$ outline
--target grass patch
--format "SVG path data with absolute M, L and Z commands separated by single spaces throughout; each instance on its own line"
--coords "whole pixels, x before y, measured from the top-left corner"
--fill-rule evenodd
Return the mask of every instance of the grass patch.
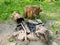
M 42 20 L 47 20 L 47 19 L 51 18 L 51 17 L 48 15 L 48 18 L 47 19 L 46 18 L 44 18 L 46 16 L 46 12 L 48 11 L 48 12 L 53 12 L 56 13 L 56 12 L 60 12 L 60 8 L 59 7 L 60 7 L 60 1 L 57 1 L 57 2 L 45 3 L 45 2 L 40 2 L 40 1 L 24 1 L 24 0 L 20 1 L 20 0 L 2 0 L 2 1 L 0 1 L 0 20 L 6 20 L 6 19 L 9 19 L 10 16 L 10 17 L 13 11 L 15 11 L 16 10 L 19 11 L 23 15 L 24 8 L 26 5 L 38 5 L 41 6 L 42 9 L 43 11 L 46 11 L 44 14 L 41 14 L 41 17 L 40 18 L 42 18 Z M 52 18 L 56 18 L 56 17 L 52 17 Z M 3 17 L 3 16 L 5 16 Z M 34 3 L 33 3 L 34 2 Z M 43 17 L 43 18 L 42 17 Z M 58 19 L 59 19 L 59 18 Z M 1 22 L 1 21 L 0 21 Z
M 60 31 L 59 27 L 60 29 L 60 21 L 55 21 L 52 23 L 52 27 L 53 29 L 58 31 L 59 29 Z
M 59 14 L 60 10 L 60 1 L 57 1 L 49 3 L 37 1 L 33 1 L 21 0 L 0 0 L 0 22 L 1 22 L 10 18 L 13 11 L 18 11 L 22 14 L 20 15 L 23 15 L 24 7 L 27 5 L 37 5 L 41 6 L 42 10 L 43 13 L 40 14 L 39 19 L 40 19 L 44 22 L 48 21 L 46 20 L 51 20 L 60 21 L 60 12 Z M 52 27 L 52 30 L 55 30 L 57 28 L 54 26 L 60 27 L 56 25 L 55 26 L 55 22 Z M 58 23 L 57 23 L 58 25 L 60 24 Z

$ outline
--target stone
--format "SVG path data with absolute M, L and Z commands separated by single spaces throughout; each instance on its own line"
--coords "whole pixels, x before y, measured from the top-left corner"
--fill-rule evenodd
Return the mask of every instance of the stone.
M 37 24 L 39 23 L 33 20 L 29 20 L 26 22 L 33 24 Z
M 17 36 L 18 40 L 22 41 L 25 37 L 25 32 L 21 30 L 19 33 L 18 38 Z
M 53 40 L 53 35 L 51 30 L 49 30 L 43 26 L 41 26 L 37 25 L 36 28 L 36 32 L 35 32 L 38 37 L 42 40 L 44 40 L 48 42 L 51 40 Z M 41 39 L 41 37 L 42 37 L 42 38 Z
M 36 19 L 36 23 L 37 22 L 40 24 L 42 24 L 42 21 L 40 19 Z
M 37 36 L 33 33 L 29 33 L 31 34 L 27 35 L 27 38 L 30 40 L 38 40 L 40 38 L 36 37 Z
M 21 30 L 19 31 L 17 31 L 12 34 L 12 36 L 15 36 L 19 34 L 19 33 L 23 33 L 25 31 Z
M 12 36 L 15 38 L 16 36 L 16 39 L 22 41 L 25 37 L 26 34 L 25 34 L 24 30 L 22 30 L 14 32 Z
M 25 35 L 24 33 L 20 33 L 18 36 L 18 40 L 22 41 L 24 39 Z
M 36 27 L 36 32 L 34 33 L 39 33 L 44 34 L 47 29 L 45 27 L 38 25 Z
M 13 18 L 15 20 L 22 17 L 17 11 L 14 11 L 12 14 L 11 18 Z
M 37 25 L 36 28 L 36 32 L 34 33 L 39 33 L 44 34 L 46 33 L 47 30 L 49 34 L 52 35 L 53 35 L 53 32 L 50 30 L 49 30 L 43 26 Z

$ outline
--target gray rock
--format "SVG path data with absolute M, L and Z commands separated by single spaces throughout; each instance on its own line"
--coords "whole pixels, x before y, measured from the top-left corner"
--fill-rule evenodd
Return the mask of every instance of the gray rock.
M 37 24 L 39 23 L 33 20 L 28 20 L 27 22 L 31 23 L 32 24 Z
M 36 23 L 37 22 L 40 24 L 42 24 L 42 21 L 40 19 L 36 19 Z
M 18 40 L 22 41 L 24 39 L 25 35 L 25 33 L 20 33 L 18 36 Z
M 50 30 L 49 30 L 43 26 L 37 25 L 36 28 L 36 32 L 34 33 L 38 33 L 45 34 L 46 30 L 47 31 L 51 34 L 49 35 L 53 35 L 53 32 Z
M 18 40 L 22 41 L 23 40 L 25 36 L 25 32 L 22 30 L 21 30 L 17 33 L 19 34 L 17 38 Z
M 24 30 L 19 30 L 21 31 L 17 31 L 12 34 L 13 37 L 18 37 L 16 39 L 21 41 L 25 38 L 25 34 Z
M 27 38 L 30 40 L 38 40 L 40 38 L 36 37 L 37 36 L 33 33 L 29 33 L 31 34 L 27 35 Z
M 45 32 L 47 29 L 45 27 L 38 25 L 36 27 L 36 32 L 34 33 L 38 33 L 45 34 Z

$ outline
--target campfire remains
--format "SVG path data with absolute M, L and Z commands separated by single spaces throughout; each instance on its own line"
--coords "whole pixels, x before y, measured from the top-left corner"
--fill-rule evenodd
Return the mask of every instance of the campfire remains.
M 51 38 L 52 36 L 53 35 L 51 30 L 46 29 L 42 24 L 43 24 L 41 20 L 38 19 L 34 20 L 27 20 L 27 21 L 22 17 L 21 17 L 19 13 L 15 12 L 13 12 L 12 16 L 17 23 L 17 27 L 15 29 L 16 31 L 12 34 L 12 38 L 13 37 L 18 40 L 22 41 L 26 41 L 27 40 L 32 41 L 33 39 L 33 41 L 37 40 L 41 40 L 41 41 L 46 43 L 46 45 L 49 45 L 51 42 L 50 36 Z M 16 15 L 16 16 L 15 17 L 15 15 Z

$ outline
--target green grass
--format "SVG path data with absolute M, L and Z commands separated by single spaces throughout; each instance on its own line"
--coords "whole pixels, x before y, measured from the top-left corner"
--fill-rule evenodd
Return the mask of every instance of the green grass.
M 53 2 L 49 3 L 37 1 L 33 1 L 21 0 L 0 0 L 0 22 L 2 22 L 3 21 L 11 18 L 11 15 L 13 11 L 18 11 L 22 14 L 20 15 L 23 15 L 24 7 L 27 5 L 37 5 L 41 6 L 42 12 L 41 11 L 39 19 L 41 19 L 44 23 L 48 20 L 54 20 L 58 22 L 60 21 L 60 12 L 59 14 L 60 10 L 60 1 Z M 56 27 L 60 27 L 58 26 L 56 26 L 54 22 L 53 26 L 55 27 L 52 27 L 52 30 L 55 30 Z M 57 23 L 58 25 L 60 24 L 58 23 Z
M 27 5 L 37 5 L 41 6 L 42 10 L 45 11 L 43 14 L 40 14 L 43 16 L 39 18 L 46 17 L 42 15 L 47 15 L 46 14 L 46 12 L 50 13 L 48 12 L 55 13 L 60 12 L 60 7 L 59 9 L 60 5 L 60 1 L 56 2 L 46 3 L 38 1 L 28 1 L 22 0 L 24 1 L 16 0 L 1 0 L 3 1 L 0 0 L 0 19 L 1 21 L 0 22 L 3 20 L 9 19 L 13 11 L 17 10 L 18 11 L 23 15 L 24 7 Z M 50 17 L 50 18 L 54 18 L 55 20 L 55 17 Z M 46 20 L 44 18 L 41 20 Z M 49 16 L 48 14 L 48 18 L 47 18 L 48 20 Z M 33 2 L 34 2 L 34 3 L 33 4 Z M 57 15 L 57 17 L 58 17 L 58 16 Z

